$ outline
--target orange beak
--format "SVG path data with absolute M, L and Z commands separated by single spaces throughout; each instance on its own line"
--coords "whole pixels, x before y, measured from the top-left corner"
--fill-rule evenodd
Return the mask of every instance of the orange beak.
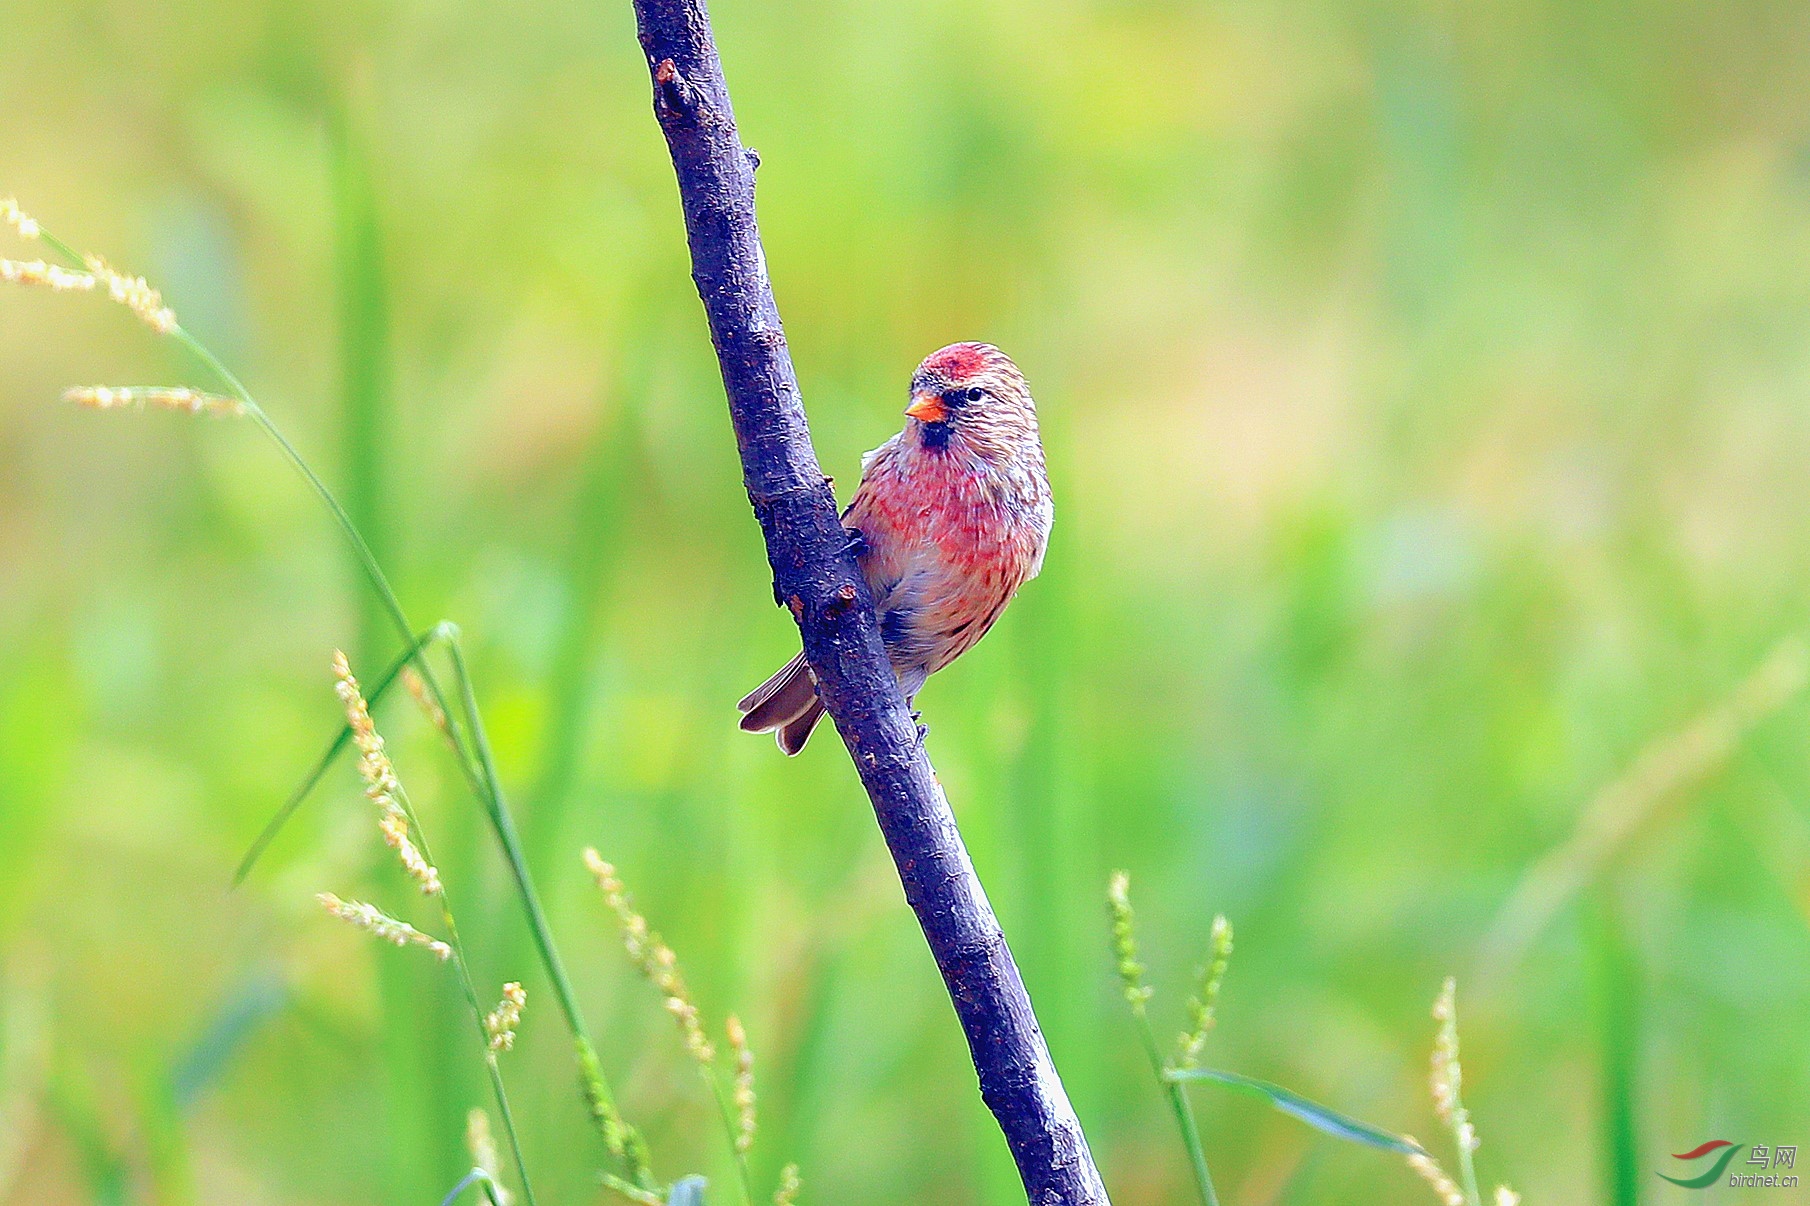
M 925 392 L 914 395 L 911 404 L 903 412 L 908 416 L 926 423 L 942 422 L 948 418 L 948 410 L 941 397 L 935 393 Z

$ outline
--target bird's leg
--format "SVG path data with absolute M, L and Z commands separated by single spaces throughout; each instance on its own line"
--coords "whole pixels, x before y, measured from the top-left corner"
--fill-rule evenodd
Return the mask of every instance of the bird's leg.
M 859 528 L 845 527 L 844 530 L 847 541 L 846 550 L 858 560 L 866 556 L 869 550 L 868 543 L 863 532 Z
M 920 744 L 927 738 L 929 727 L 921 721 L 922 713 L 914 709 L 910 714 L 911 719 L 915 726 Z

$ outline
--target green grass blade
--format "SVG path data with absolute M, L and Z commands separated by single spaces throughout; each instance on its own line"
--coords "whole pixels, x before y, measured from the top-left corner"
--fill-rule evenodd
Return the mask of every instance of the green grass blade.
M 1599 892 L 1592 935 L 1596 1006 L 1601 1056 L 1602 1109 L 1601 1124 L 1605 1201 L 1613 1206 L 1638 1206 L 1640 1179 L 1637 1133 L 1638 1039 L 1639 1024 L 1635 956 L 1609 890 Z
M 1266 1099 L 1276 1109 L 1329 1135 L 1364 1145 L 1405 1155 L 1422 1154 L 1422 1149 L 1407 1138 L 1364 1123 L 1272 1083 L 1234 1073 L 1204 1067 L 1189 1069 L 1172 1069 L 1165 1072 L 1165 1078 L 1172 1082 L 1202 1081 L 1219 1084 Z

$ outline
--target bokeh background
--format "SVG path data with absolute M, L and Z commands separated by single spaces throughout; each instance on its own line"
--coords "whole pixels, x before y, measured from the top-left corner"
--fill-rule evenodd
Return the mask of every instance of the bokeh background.
M 1130 871 L 1160 1034 L 1173 1032 L 1214 912 L 1232 916 L 1239 942 L 1209 1058 L 1431 1140 L 1429 1002 L 1457 974 L 1482 1172 L 1544 1203 L 1667 1201 L 1668 1154 L 1713 1138 L 1772 1145 L 1810 1141 L 1810 720 L 1789 643 L 1810 617 L 1810 8 L 1786 1 L 910 0 L 719 1 L 716 21 L 745 137 L 758 150 L 765 245 L 825 467 L 850 488 L 862 453 L 895 431 L 916 360 L 958 337 L 997 341 L 1024 365 L 1040 402 L 1059 506 L 1049 565 L 985 642 L 922 694 L 935 757 L 1118 1203 L 1189 1202 L 1186 1165 L 1113 980 L 1100 899 L 1110 870 Z M 627 3 L 0 3 L 0 189 L 65 237 L 152 277 L 351 502 L 417 620 L 460 623 L 534 866 L 610 1072 L 667 1176 L 700 1170 L 732 1201 L 713 1113 L 656 998 L 634 975 L 577 856 L 590 843 L 616 861 L 713 1018 L 745 1016 L 760 1060 L 759 1179 L 799 1160 L 811 1202 L 1006 1203 L 1023 1199 L 845 753 L 822 737 L 796 762 L 733 728 L 733 701 L 796 648 L 749 515 Z M 231 868 L 335 726 L 328 652 L 375 670 L 395 649 L 319 507 L 247 423 L 80 411 L 57 400 L 71 383 L 210 383 L 201 368 L 103 300 L 9 290 L 0 310 L 0 1201 L 434 1203 L 464 1170 L 463 1115 L 486 1094 L 463 1006 L 440 968 L 342 929 L 313 905 L 319 889 L 417 909 L 343 764 L 237 892 Z M 576 1101 L 563 1033 L 480 815 L 406 700 L 381 713 L 462 912 L 481 983 L 525 980 L 531 1007 L 508 1073 L 543 1202 L 593 1201 L 600 1153 Z M 1250 1099 L 1196 1092 L 1223 1201 L 1240 1204 L 1432 1201 L 1397 1159 L 1320 1137 Z M 1771 700 L 1716 733 L 1693 729 L 1780 647 Z

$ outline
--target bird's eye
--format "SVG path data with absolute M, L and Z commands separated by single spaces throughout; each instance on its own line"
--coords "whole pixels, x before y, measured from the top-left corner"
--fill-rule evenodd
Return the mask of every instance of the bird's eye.
M 964 394 L 965 399 L 969 402 L 979 402 L 984 396 L 984 391 L 978 387 L 971 387 Z

